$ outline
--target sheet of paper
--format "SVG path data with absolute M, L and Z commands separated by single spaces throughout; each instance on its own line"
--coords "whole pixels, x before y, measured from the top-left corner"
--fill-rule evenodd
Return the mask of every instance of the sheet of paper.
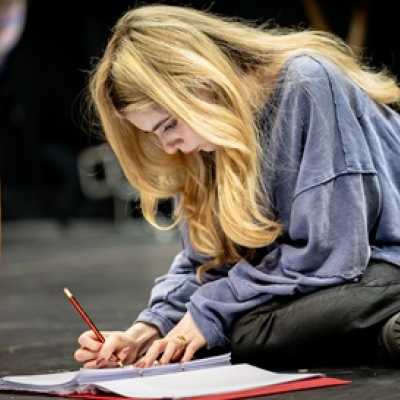
M 275 373 L 268 371 L 246 364 L 238 364 L 238 365 L 218 367 L 200 370 L 174 373 L 176 374 L 145 377 L 138 379 L 124 379 L 116 381 L 102 381 L 94 384 L 98 387 L 127 397 L 154 398 L 178 398 L 200 396 L 233 392 L 286 382 L 314 377 L 323 376 L 320 374 L 295 374 Z
M 28 385 L 49 386 L 58 386 L 73 383 L 78 373 L 77 371 L 68 371 L 66 372 L 37 375 L 28 375 L 12 376 L 8 376 L 1 379 L 5 382 Z
M 207 368 L 211 366 L 230 365 L 230 353 L 226 353 L 224 354 L 190 361 L 183 363 L 174 363 L 147 368 L 136 368 L 131 365 L 123 368 L 109 368 L 99 369 L 81 368 L 77 379 L 78 383 L 83 384 L 90 383 L 94 381 L 120 379 L 135 377 L 174 373 L 186 370 L 198 369 L 203 368 Z
M 128 366 L 121 368 L 114 368 L 98 369 L 82 368 L 78 371 L 70 371 L 59 373 L 29 375 L 9 376 L 0 379 L 0 390 L 7 390 L 11 389 L 20 390 L 32 390 L 57 393 L 61 391 L 64 393 L 69 393 L 79 389 L 80 386 L 89 384 L 95 381 L 112 380 L 163 374 L 168 374 L 185 370 L 207 368 L 210 366 L 230 365 L 230 353 L 220 355 L 191 361 L 184 363 L 173 363 L 145 369 Z

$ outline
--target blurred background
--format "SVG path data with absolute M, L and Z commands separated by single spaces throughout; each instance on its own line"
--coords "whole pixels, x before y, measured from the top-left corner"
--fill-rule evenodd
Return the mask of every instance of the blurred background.
M 102 141 L 85 121 L 85 104 L 87 73 L 101 54 L 111 27 L 122 13 L 137 3 L 133 1 L 115 0 L 111 2 L 81 1 L 60 1 L 56 3 L 44 0 L 0 0 L 0 157 L 3 221 L 40 220 L 53 220 L 65 225 L 76 219 L 100 219 L 112 220 L 128 214 L 138 217 L 133 206 L 126 207 L 128 200 L 134 205 L 135 199 L 116 170 L 111 171 L 113 161 L 105 148 L 97 147 Z M 217 0 L 213 1 L 164 1 L 163 4 L 188 5 L 230 15 L 235 15 L 250 19 L 273 20 L 283 26 L 301 26 L 333 31 L 357 49 L 363 47 L 372 65 L 386 66 L 399 76 L 400 70 L 399 37 L 395 3 L 387 1 L 356 1 L 338 2 L 329 0 L 229 1 Z M 143 0 L 140 4 L 153 3 Z
M 0 0 L 0 161 L 2 224 L 2 264 L 0 270 L 0 344 L 0 375 L 11 372 L 29 372 L 39 357 L 41 370 L 73 367 L 71 354 L 75 346 L 75 337 L 84 327 L 63 297 L 62 288 L 67 285 L 88 308 L 102 329 L 125 329 L 145 305 L 154 277 L 166 271 L 179 246 L 178 232 L 157 232 L 144 223 L 138 210 L 135 190 L 127 184 L 109 148 L 86 121 L 85 101 L 88 72 L 102 53 L 111 27 L 122 13 L 133 6 L 154 3 L 150 1 L 137 2 L 124 0 L 96 1 Z M 259 21 L 272 20 L 282 26 L 291 27 L 300 26 L 332 31 L 343 38 L 357 51 L 362 48 L 371 65 L 389 68 L 395 75 L 400 76 L 399 26 L 395 3 L 387 1 L 279 0 L 215 1 L 163 1 L 162 4 L 185 5 Z M 168 202 L 160 206 L 160 218 L 168 218 L 171 206 Z M 20 355 L 24 355 L 24 363 L 17 363 Z M 60 353 L 66 356 L 60 363 Z M 53 345 L 50 357 L 49 342 Z

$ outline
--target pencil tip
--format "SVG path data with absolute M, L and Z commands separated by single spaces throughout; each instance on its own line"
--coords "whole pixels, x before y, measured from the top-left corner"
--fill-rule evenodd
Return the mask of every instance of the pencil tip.
M 71 298 L 72 296 L 71 292 L 66 288 L 64 288 L 64 292 L 67 296 L 67 297 Z

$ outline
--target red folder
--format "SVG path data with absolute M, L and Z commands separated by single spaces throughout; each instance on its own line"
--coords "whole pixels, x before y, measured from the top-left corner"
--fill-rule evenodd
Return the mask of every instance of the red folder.
M 349 384 L 351 383 L 351 381 L 336 379 L 337 378 L 322 377 L 314 378 L 267 386 L 248 390 L 219 394 L 196 397 L 186 398 L 188 400 L 215 400 L 236 399 L 254 397 L 287 392 L 317 388 Z M 93 400 L 115 400 L 128 399 L 139 400 L 138 398 L 117 396 L 116 395 L 100 394 L 75 394 L 62 397 L 66 397 Z

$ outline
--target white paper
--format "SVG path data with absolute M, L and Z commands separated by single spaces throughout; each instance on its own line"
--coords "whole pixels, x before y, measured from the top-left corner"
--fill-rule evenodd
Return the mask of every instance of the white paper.
M 180 372 L 169 375 L 165 375 L 146 377 L 139 379 L 124 379 L 116 381 L 111 381 L 93 382 L 95 386 L 120 395 L 129 397 L 150 398 L 179 398 L 227 393 L 250 389 L 260 388 L 265 386 L 309 378 L 323 376 L 320 374 L 297 374 L 275 373 L 252 366 L 248 364 L 239 364 L 237 365 L 225 366 L 193 371 Z
M 70 384 L 74 382 L 78 373 L 77 371 L 67 371 L 69 372 L 53 373 L 51 374 L 33 375 L 7 376 L 1 379 L 5 382 L 11 383 L 27 385 L 48 386 L 53 385 L 58 386 L 63 385 Z
M 16 390 L 39 391 L 45 393 L 70 393 L 80 390 L 93 382 L 117 380 L 137 378 L 141 379 L 145 376 L 176 373 L 188 369 L 193 369 L 208 368 L 211 366 L 230 365 L 230 353 L 220 355 L 196 360 L 192 360 L 185 363 L 174 363 L 147 368 L 136 368 L 132 366 L 126 366 L 122 368 L 114 368 L 98 369 L 82 368 L 78 371 L 70 371 L 59 373 L 11 376 L 7 376 L 0 379 L 0 390 Z
M 228 354 L 220 356 L 196 360 L 182 364 L 176 363 L 152 368 L 140 369 L 131 366 L 123 368 L 105 369 L 82 369 L 78 371 L 37 375 L 9 376 L 0 379 L 0 390 L 20 390 L 45 393 L 67 394 L 96 388 L 128 397 L 153 398 L 177 398 L 229 393 L 249 389 L 254 389 L 270 385 L 320 376 L 322 374 L 289 374 L 275 373 L 246 364 L 229 365 L 230 358 Z M 185 372 L 179 372 L 184 368 Z

